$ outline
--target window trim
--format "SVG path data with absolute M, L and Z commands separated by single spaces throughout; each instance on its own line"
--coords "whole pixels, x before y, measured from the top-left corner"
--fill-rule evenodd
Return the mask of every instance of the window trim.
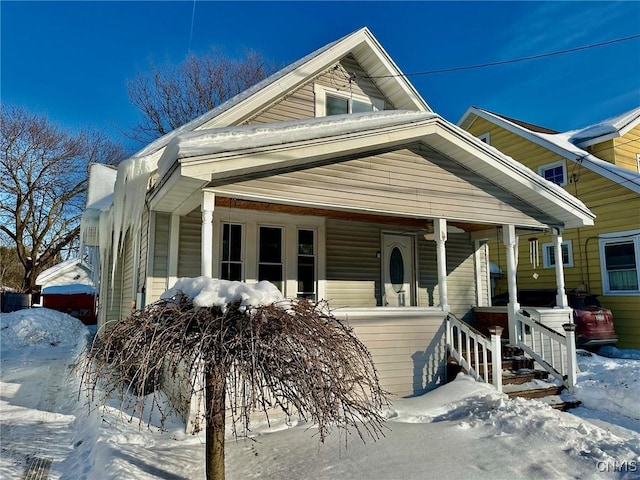
M 244 240 L 244 281 L 251 284 L 257 283 L 258 271 L 258 232 L 259 226 L 274 226 L 283 228 L 284 254 L 283 260 L 284 266 L 284 296 L 295 299 L 297 292 L 297 233 L 298 229 L 316 230 L 316 261 L 317 259 L 316 271 L 317 275 L 316 280 L 317 296 L 318 300 L 326 298 L 326 263 L 325 218 L 272 212 L 261 212 L 248 210 L 226 209 L 217 209 L 214 213 L 214 230 L 221 233 L 214 235 L 213 258 L 214 272 L 220 273 L 222 246 L 222 223 L 240 223 L 245 227 L 243 232 Z
M 542 245 L 543 261 L 543 268 L 555 268 L 555 265 L 550 262 L 549 248 L 554 248 L 554 242 L 549 242 Z M 561 247 L 566 245 L 568 256 L 568 262 L 566 263 L 563 262 L 563 268 L 569 268 L 574 266 L 572 246 L 572 240 L 562 240 Z
M 373 105 L 373 111 L 380 111 L 385 109 L 386 102 L 384 98 L 374 97 L 358 94 L 327 87 L 316 83 L 314 85 L 315 107 L 315 115 L 317 118 L 322 117 L 327 117 L 326 112 L 326 96 L 328 95 L 349 100 L 349 110 L 351 110 L 351 100 L 367 103 Z
M 637 153 L 636 156 L 636 165 L 638 173 L 640 173 L 640 153 Z
M 623 296 L 636 295 L 640 295 L 640 230 L 634 230 L 611 233 L 599 235 L 599 243 L 600 265 L 603 294 L 608 295 Z M 605 246 L 611 244 L 624 243 L 629 242 L 633 244 L 636 263 L 636 272 L 638 283 L 638 290 L 613 290 L 610 288 L 608 272 L 606 266 Z
M 538 174 L 543 178 L 545 178 L 544 171 L 558 167 L 562 167 L 563 175 L 563 183 L 555 183 L 560 186 L 564 186 L 567 185 L 567 173 L 566 162 L 563 160 L 559 160 L 559 161 L 548 163 L 538 167 Z

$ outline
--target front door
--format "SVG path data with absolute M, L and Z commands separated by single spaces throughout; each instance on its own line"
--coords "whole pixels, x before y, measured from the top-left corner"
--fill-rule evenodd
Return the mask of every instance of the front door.
M 415 270 L 414 237 L 409 235 L 387 234 L 383 234 L 383 304 L 386 306 L 409 306 L 416 305 L 415 298 Z

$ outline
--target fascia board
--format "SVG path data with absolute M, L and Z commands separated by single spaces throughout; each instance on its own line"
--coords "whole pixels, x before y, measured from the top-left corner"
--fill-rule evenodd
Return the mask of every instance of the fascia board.
M 512 193 L 535 205 L 540 201 L 540 196 L 549 202 L 549 206 L 555 206 L 579 218 L 582 223 L 576 223 L 571 219 L 562 219 L 567 227 L 592 225 L 595 215 L 580 201 L 564 190 L 545 180 L 530 169 L 519 162 L 503 155 L 496 149 L 486 144 L 467 132 L 448 125 L 444 123 L 439 123 L 440 129 L 438 133 L 442 137 L 450 140 L 451 144 L 470 154 L 470 158 L 476 158 L 525 188 L 524 190 L 511 188 Z M 478 155 L 477 149 L 482 151 L 485 155 Z
M 402 125 L 335 136 L 328 138 L 305 140 L 284 145 L 272 145 L 265 147 L 180 159 L 180 168 L 183 175 L 211 181 L 237 177 L 296 166 L 300 167 L 334 158 L 345 157 L 366 151 L 370 152 L 380 148 L 389 149 L 395 146 L 418 140 L 425 135 L 434 131 L 436 116 L 426 120 L 408 125 Z

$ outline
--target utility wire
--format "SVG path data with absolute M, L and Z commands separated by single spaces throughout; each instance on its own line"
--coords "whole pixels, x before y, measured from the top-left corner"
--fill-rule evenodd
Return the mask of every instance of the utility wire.
M 191 24 L 189 40 L 188 52 L 191 52 L 192 41 L 193 35 L 194 26 L 195 14 L 196 4 L 196 0 L 193 0 L 192 16 L 191 20 Z
M 527 61 L 555 56 L 599 47 L 640 38 L 640 33 L 629 36 L 610 40 L 588 45 L 546 53 L 533 55 L 514 59 L 464 66 L 454 67 L 427 71 L 399 74 L 395 74 L 376 76 L 363 76 L 364 78 L 375 79 L 416 76 L 423 75 L 428 75 L 483 68 Z

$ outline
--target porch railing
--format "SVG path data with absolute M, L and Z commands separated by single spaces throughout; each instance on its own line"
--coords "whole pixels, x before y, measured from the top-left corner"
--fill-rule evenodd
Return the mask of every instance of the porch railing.
M 518 346 L 553 376 L 562 382 L 569 392 L 573 393 L 577 378 L 576 367 L 575 324 L 567 323 L 562 325 L 565 332 L 565 336 L 531 317 L 529 313 L 524 309 L 516 314 L 516 329 L 518 337 Z
M 448 314 L 446 321 L 446 345 L 449 353 L 469 375 L 478 380 L 493 384 L 498 391 L 502 392 L 502 368 L 501 337 L 502 327 L 494 327 L 490 329 L 491 336 L 489 338 L 452 314 Z

